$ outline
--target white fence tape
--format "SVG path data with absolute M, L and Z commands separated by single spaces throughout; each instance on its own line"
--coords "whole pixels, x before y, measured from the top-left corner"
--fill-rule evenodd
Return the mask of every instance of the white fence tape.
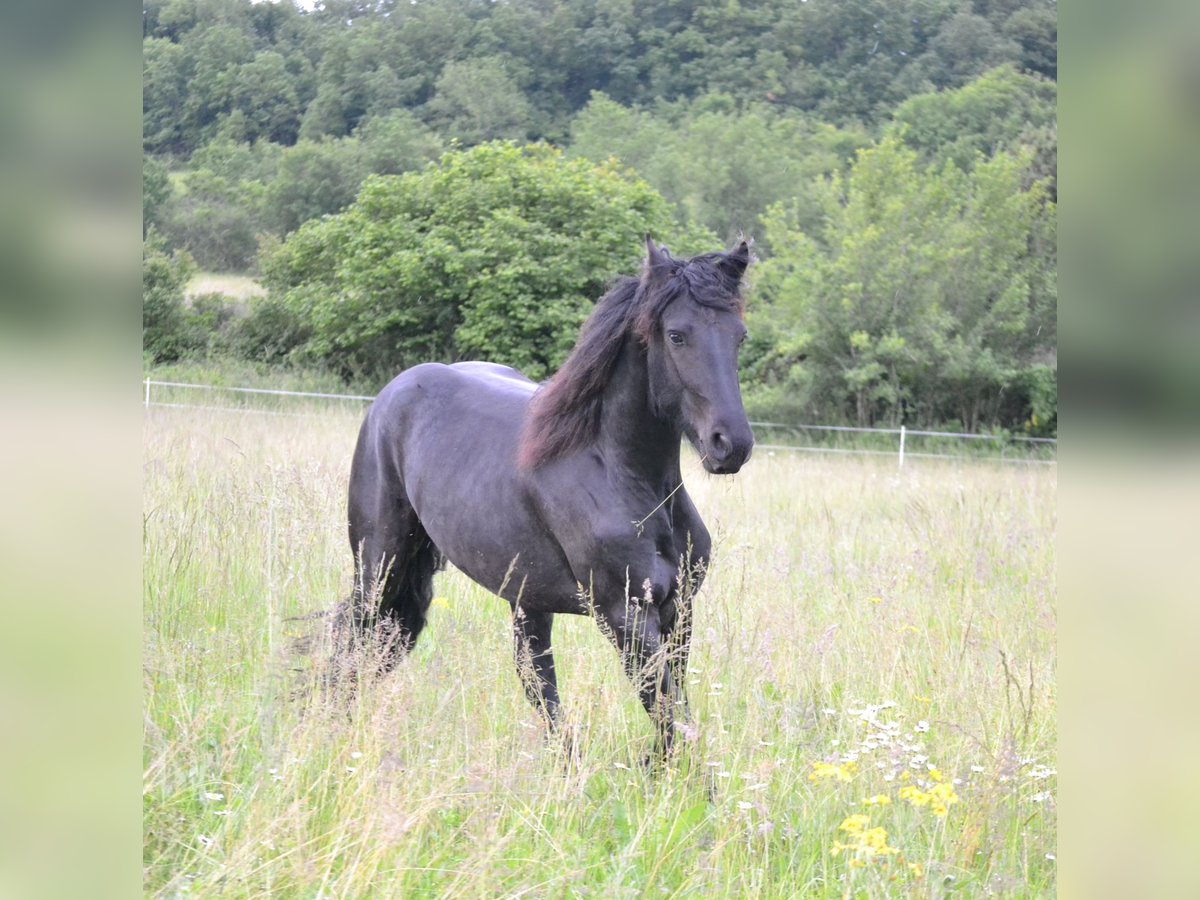
M 898 428 L 880 428 L 828 425 L 792 424 L 752 421 L 750 425 L 756 429 L 771 429 L 797 433 L 805 431 L 894 435 L 898 437 L 898 450 L 886 450 L 757 443 L 757 449 L 770 452 L 780 451 L 885 456 L 897 457 L 899 466 L 903 467 L 906 458 L 985 461 L 1024 464 L 1056 464 L 1056 460 L 998 456 L 984 456 L 913 452 L 906 447 L 907 439 L 912 436 L 961 440 L 980 440 L 997 442 L 1002 445 L 1013 442 L 1057 448 L 1057 439 L 1014 435 L 998 435 L 912 430 L 902 425 Z M 152 388 L 158 387 L 171 389 L 345 401 L 362 403 L 373 401 L 375 396 L 209 385 L 144 379 L 144 407 L 188 409 L 289 416 L 315 415 L 317 413 L 291 413 L 248 406 L 222 406 L 156 401 L 152 399 Z

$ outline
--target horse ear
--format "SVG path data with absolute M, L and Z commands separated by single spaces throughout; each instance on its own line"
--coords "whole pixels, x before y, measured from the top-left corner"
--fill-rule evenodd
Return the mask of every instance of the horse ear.
M 670 262 L 670 258 L 665 247 L 658 247 L 649 233 L 645 237 L 646 255 L 644 280 L 651 280 L 665 272 Z
M 726 253 L 718 264 L 725 273 L 735 281 L 740 281 L 752 259 L 752 255 L 750 251 L 750 241 L 743 239 L 736 248 Z

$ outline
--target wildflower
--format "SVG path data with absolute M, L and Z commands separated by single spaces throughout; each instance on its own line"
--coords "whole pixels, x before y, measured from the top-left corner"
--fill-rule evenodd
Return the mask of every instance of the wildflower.
M 837 829 L 853 835 L 861 834 L 870 822 L 870 817 L 863 814 L 857 814 L 846 817 Z
M 929 732 L 930 726 L 928 722 L 924 720 L 919 720 L 915 727 L 915 732 Z
M 219 792 L 204 792 L 204 799 L 211 801 L 221 801 L 225 799 L 224 794 Z
M 740 810 L 749 810 L 753 808 L 753 804 L 749 802 L 743 801 L 738 801 L 737 805 Z
M 878 597 L 867 597 L 867 602 L 877 605 L 882 603 L 882 598 Z
M 890 797 L 884 794 L 878 794 L 863 800 L 864 805 L 876 805 L 883 806 L 890 805 L 892 801 L 891 801 Z
M 836 856 L 844 852 L 854 855 L 849 864 L 856 868 L 863 866 L 866 861 L 878 856 L 897 854 L 898 850 L 888 845 L 888 836 L 886 830 L 881 826 L 870 827 L 870 818 L 860 813 L 847 817 L 837 829 L 846 833 L 854 842 L 844 843 L 836 840 L 831 848 L 831 855 Z
M 856 770 L 856 763 L 850 761 L 840 764 L 834 764 L 823 762 L 814 762 L 812 771 L 809 775 L 809 780 L 814 782 L 824 778 L 831 778 L 841 782 L 848 782 L 852 780 Z
M 860 850 L 868 850 L 873 854 L 886 854 L 899 852 L 887 845 L 887 831 L 882 827 L 874 827 L 864 831 L 860 840 Z
M 923 874 L 923 869 L 920 863 L 914 863 L 908 863 L 908 868 L 915 878 L 920 878 Z
M 932 702 L 932 698 L 924 696 L 917 695 L 913 696 L 915 701 L 928 704 Z
M 906 785 L 900 789 L 899 794 L 900 799 L 907 801 L 915 807 L 922 807 L 927 805 L 930 799 L 930 795 L 922 791 L 918 787 L 911 785 Z
M 363 754 L 358 751 L 354 751 L 349 755 L 353 759 L 358 759 L 362 758 Z
M 431 606 L 442 608 L 449 608 L 450 604 L 446 597 L 435 597 L 431 602 Z

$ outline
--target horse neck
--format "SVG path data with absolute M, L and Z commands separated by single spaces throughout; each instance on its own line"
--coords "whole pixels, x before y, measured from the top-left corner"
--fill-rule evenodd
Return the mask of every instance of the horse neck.
M 656 414 L 650 401 L 649 371 L 645 353 L 636 338 L 628 337 L 603 394 L 598 442 L 607 459 L 618 464 L 631 474 L 655 480 L 671 480 L 677 483 L 679 478 L 680 443 L 683 434 L 678 426 Z

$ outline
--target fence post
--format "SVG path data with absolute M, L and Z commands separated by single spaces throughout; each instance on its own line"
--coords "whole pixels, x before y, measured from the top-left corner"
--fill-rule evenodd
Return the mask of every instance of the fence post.
M 906 427 L 902 424 L 900 429 L 899 458 L 898 467 L 902 468 L 904 464 L 905 441 L 906 437 Z
M 150 380 L 147 378 L 144 383 L 145 383 L 145 398 L 144 400 L 145 406 L 148 410 L 150 403 Z

